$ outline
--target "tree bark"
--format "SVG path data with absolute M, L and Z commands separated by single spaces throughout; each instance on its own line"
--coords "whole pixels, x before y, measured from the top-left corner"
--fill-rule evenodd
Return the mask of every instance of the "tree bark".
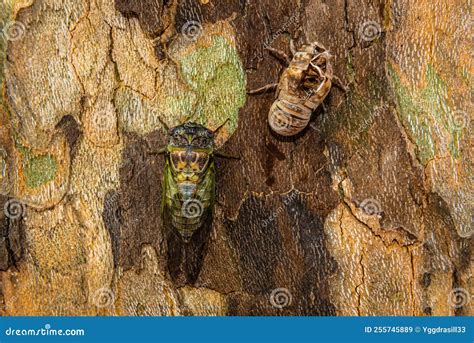
M 1 3 L 3 19 L 0 121 L 2 213 L 0 224 L 1 315 L 473 315 L 472 215 L 474 200 L 472 183 L 471 82 L 470 1 L 464 0 L 271 0 L 171 0 L 167 1 L 133 0 L 5 0 Z M 223 159 L 217 162 L 217 196 L 213 222 L 185 244 L 167 230 L 160 214 L 163 157 L 148 153 L 166 144 L 167 129 L 192 119 L 216 131 L 219 149 L 241 160 Z M 274 94 L 247 96 L 245 91 L 277 82 L 284 67 L 267 52 L 266 45 L 288 52 L 291 37 L 298 43 L 319 41 L 333 53 L 334 72 L 349 88 L 347 94 L 334 87 L 303 133 L 286 139 L 271 132 L 266 119 Z

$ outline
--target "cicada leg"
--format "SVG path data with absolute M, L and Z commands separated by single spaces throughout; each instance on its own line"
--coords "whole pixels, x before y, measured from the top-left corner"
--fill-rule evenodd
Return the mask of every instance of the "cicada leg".
M 157 150 L 154 149 L 150 147 L 149 143 L 147 141 L 146 146 L 146 153 L 150 155 L 158 155 L 165 154 L 167 149 L 167 146 L 165 146 Z
M 150 150 L 147 152 L 151 155 L 158 154 L 164 154 L 166 151 L 166 147 L 164 147 L 160 149 L 155 151 L 151 150 Z
M 214 156 L 219 158 L 232 159 L 239 160 L 241 159 L 240 156 L 235 156 L 229 155 L 225 153 L 216 151 L 215 153 L 214 151 Z
M 248 91 L 247 90 L 247 94 L 252 95 L 262 94 L 267 92 L 276 90 L 278 83 L 273 83 L 275 84 L 269 84 L 267 85 L 254 90 Z

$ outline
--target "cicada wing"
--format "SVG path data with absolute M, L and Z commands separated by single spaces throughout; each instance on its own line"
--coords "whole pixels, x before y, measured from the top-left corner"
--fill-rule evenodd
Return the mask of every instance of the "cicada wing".
M 177 188 L 173 180 L 171 172 L 171 168 L 168 161 L 166 161 L 163 175 L 162 186 L 161 215 L 164 229 L 172 229 L 171 218 L 173 198 L 177 193 Z

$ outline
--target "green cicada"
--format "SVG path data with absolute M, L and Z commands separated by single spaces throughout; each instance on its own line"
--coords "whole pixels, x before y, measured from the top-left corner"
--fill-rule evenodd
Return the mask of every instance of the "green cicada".
M 165 225 L 169 225 L 178 232 L 185 242 L 189 241 L 194 232 L 204 225 L 208 219 L 212 218 L 215 194 L 214 133 L 201 125 L 189 122 L 171 129 L 168 143 L 164 151 L 166 158 L 163 180 L 162 213 Z

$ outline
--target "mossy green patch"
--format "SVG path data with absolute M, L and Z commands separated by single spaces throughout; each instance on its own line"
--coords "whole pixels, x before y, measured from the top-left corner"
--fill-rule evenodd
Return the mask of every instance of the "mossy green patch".
M 236 129 L 239 109 L 244 105 L 246 98 L 246 83 L 244 70 L 236 48 L 232 45 L 222 36 L 215 36 L 212 40 L 212 44 L 208 47 L 201 47 L 189 54 L 182 57 L 180 61 L 182 75 L 187 84 L 192 88 L 197 95 L 198 99 L 195 112 L 193 119 L 201 124 L 206 125 L 210 123 L 216 124 L 217 123 L 221 124 L 228 120 L 230 132 L 232 132 Z
M 164 62 L 160 64 L 159 74 L 161 81 L 157 90 L 157 96 L 152 99 L 146 98 L 128 87 L 121 87 L 117 90 L 114 102 L 118 112 L 121 125 L 125 130 L 145 134 L 165 125 L 170 127 L 181 124 L 187 121 L 193 121 L 214 129 L 226 123 L 226 130 L 221 131 L 231 135 L 237 127 L 239 109 L 243 106 L 246 100 L 246 84 L 245 73 L 237 49 L 229 38 L 227 30 L 223 33 L 213 34 L 208 37 L 204 36 L 196 42 L 184 41 L 170 56 L 173 62 Z
M 58 169 L 58 165 L 56 159 L 51 155 L 34 155 L 31 150 L 20 146 L 19 149 L 23 156 L 23 172 L 26 180 L 26 184 L 28 188 L 36 188 L 41 186 L 51 181 L 55 178 Z
M 435 156 L 442 148 L 441 144 L 447 147 L 449 152 L 454 158 L 458 158 L 460 153 L 459 148 L 459 142 L 461 138 L 463 128 L 456 124 L 453 117 L 453 110 L 448 103 L 448 88 L 445 82 L 431 65 L 427 66 L 425 75 L 426 81 L 426 86 L 422 89 L 410 89 L 402 84 L 400 78 L 396 73 L 393 67 L 389 65 L 388 70 L 395 92 L 401 120 L 408 133 L 416 145 L 418 158 L 424 164 Z
M 347 56 L 347 61 L 346 65 L 348 78 L 350 81 L 353 81 L 355 76 L 355 72 L 353 62 L 353 55 L 351 50 L 349 50 Z

